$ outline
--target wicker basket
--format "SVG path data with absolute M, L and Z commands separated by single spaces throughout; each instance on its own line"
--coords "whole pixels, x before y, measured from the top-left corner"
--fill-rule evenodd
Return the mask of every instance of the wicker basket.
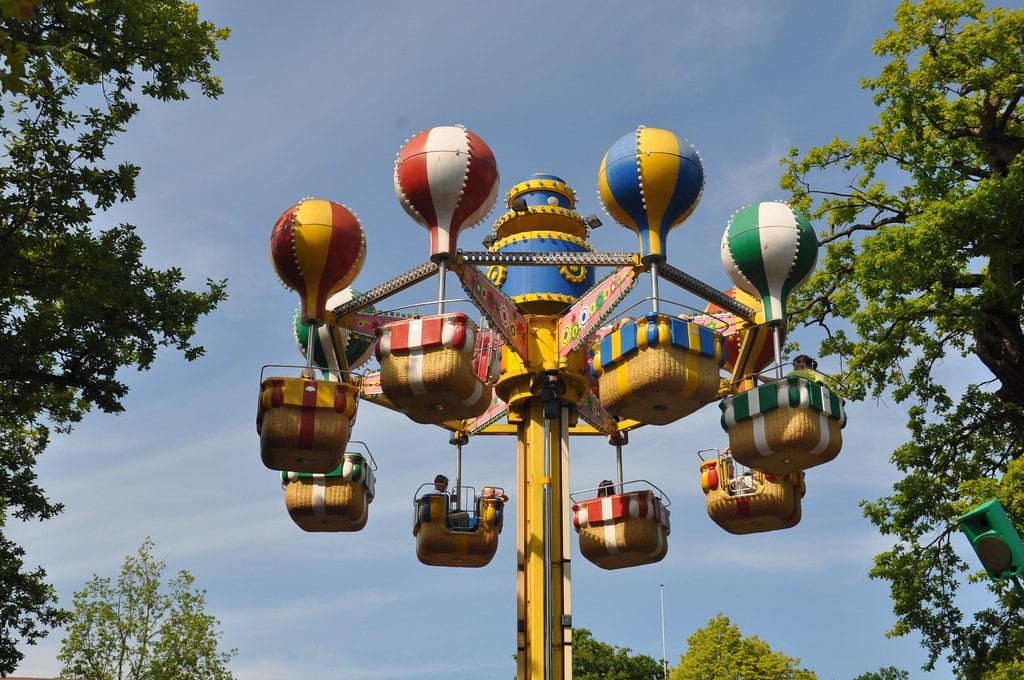
M 598 377 L 601 403 L 611 415 L 657 425 L 670 423 L 692 413 L 716 399 L 721 381 L 720 367 L 723 356 L 721 336 L 704 327 L 660 314 L 652 314 L 635 321 L 627 323 L 604 338 L 595 348 L 594 370 Z
M 495 554 L 502 525 L 502 514 L 503 502 L 496 498 L 479 499 L 475 527 L 471 529 L 453 530 L 447 526 L 447 509 L 448 497 L 440 494 L 429 494 L 416 500 L 417 518 L 413 532 L 416 538 L 416 554 L 421 563 L 432 566 L 465 567 L 481 567 L 487 565 Z
M 789 377 L 722 400 L 722 426 L 728 433 L 731 452 L 735 460 L 746 466 L 778 475 L 799 471 L 834 460 L 842 446 L 842 430 L 846 421 L 842 402 L 823 386 L 798 377 Z
M 492 401 L 491 388 L 475 375 L 471 355 L 455 349 L 432 348 L 416 353 L 402 354 L 394 353 L 381 360 L 381 386 L 385 396 L 412 420 L 425 424 L 435 424 L 449 420 L 459 420 L 477 417 L 485 411 Z
M 327 473 L 338 467 L 350 436 L 351 424 L 355 417 L 358 400 L 358 389 L 348 383 L 309 379 L 271 377 L 262 382 L 257 421 L 257 430 L 260 435 L 261 455 L 264 464 L 270 469 L 302 472 Z
M 702 470 L 709 464 L 717 469 L 710 476 L 713 482 L 705 487 L 707 512 L 710 518 L 723 529 L 733 534 L 748 534 L 790 528 L 797 525 L 801 518 L 801 499 L 805 489 L 803 471 L 778 477 L 755 470 L 752 475 L 753 491 L 742 492 L 730 489 L 730 476 L 725 462 L 721 458 L 704 462 Z
M 361 455 L 348 453 L 344 457 L 344 462 L 329 474 L 282 472 L 282 479 L 285 491 L 285 505 L 293 521 L 303 530 L 311 532 L 340 532 L 360 530 L 367 524 L 368 508 L 374 497 L 374 475 Z
M 666 556 L 668 548 L 667 538 L 670 532 L 669 512 L 650 491 L 639 491 L 579 502 L 573 505 L 574 525 L 578 533 L 581 555 L 599 567 L 609 570 L 637 566 L 657 562 Z
M 476 327 L 465 315 L 453 314 L 399 321 L 382 327 L 379 331 L 377 351 L 381 367 L 380 384 L 385 397 L 398 409 L 418 423 L 435 424 L 451 420 L 462 420 L 479 416 L 491 405 L 492 389 L 486 381 L 486 366 L 481 371 L 474 361 Z

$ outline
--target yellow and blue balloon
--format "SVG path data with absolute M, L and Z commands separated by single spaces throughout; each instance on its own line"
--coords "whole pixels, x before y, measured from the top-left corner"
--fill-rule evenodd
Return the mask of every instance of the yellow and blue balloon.
M 602 159 L 598 174 L 599 196 L 605 210 L 614 220 L 638 234 L 640 241 L 640 253 L 643 261 L 665 261 L 665 240 L 670 229 L 682 223 L 696 208 L 704 188 L 704 172 L 699 153 L 686 139 L 664 129 L 640 126 L 635 132 L 622 137 L 611 146 Z

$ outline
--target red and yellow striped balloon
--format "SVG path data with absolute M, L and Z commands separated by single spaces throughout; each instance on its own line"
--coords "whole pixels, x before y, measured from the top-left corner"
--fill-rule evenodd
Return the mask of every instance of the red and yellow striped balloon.
M 278 275 L 284 284 L 298 292 L 301 299 L 300 317 L 305 325 L 319 325 L 323 320 L 328 298 L 351 284 L 360 271 L 366 255 L 365 235 L 356 216 L 341 204 L 322 199 L 304 199 L 284 212 L 274 225 L 270 239 L 270 255 Z

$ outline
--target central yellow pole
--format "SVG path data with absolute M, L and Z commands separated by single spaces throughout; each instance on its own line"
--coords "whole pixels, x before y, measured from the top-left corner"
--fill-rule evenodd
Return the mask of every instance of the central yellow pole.
M 531 399 L 524 414 L 528 417 L 519 424 L 517 460 L 518 498 L 517 504 L 518 650 L 518 680 L 570 680 L 572 676 L 571 632 L 570 553 L 567 499 L 569 484 L 568 438 L 568 409 L 557 401 L 548 411 L 549 416 L 554 410 L 555 418 L 545 417 L 545 404 L 539 396 Z
M 526 315 L 529 326 L 529 359 L 525 360 L 507 345 L 502 347 L 502 372 L 495 389 L 508 406 L 508 421 L 516 425 L 517 438 L 517 680 L 572 680 L 572 633 L 570 584 L 569 467 L 569 436 L 571 421 L 576 415 L 570 406 L 579 402 L 588 389 L 583 356 L 578 352 L 566 357 L 559 356 L 556 331 L 558 316 Z

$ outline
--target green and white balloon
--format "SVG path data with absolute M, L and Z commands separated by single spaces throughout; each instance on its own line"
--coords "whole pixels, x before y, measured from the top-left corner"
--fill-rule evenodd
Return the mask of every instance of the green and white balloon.
M 342 367 L 338 357 L 344 353 L 350 371 L 366 363 L 373 355 L 374 339 L 345 329 L 323 324 L 312 329 L 315 335 L 313 342 L 313 364 L 325 370 L 325 377 L 331 380 L 337 380 Z M 301 321 L 301 309 L 296 312 L 293 326 L 295 339 L 303 356 L 307 358 L 307 351 L 310 328 Z M 327 309 L 333 309 L 349 301 L 360 293 L 349 287 L 329 297 L 327 301 Z
M 787 296 L 805 282 L 816 265 L 818 249 L 816 234 L 807 218 L 783 202 L 762 202 L 742 208 L 732 216 L 724 233 L 721 248 L 722 263 L 727 273 L 736 286 L 762 300 L 766 323 L 785 321 Z

